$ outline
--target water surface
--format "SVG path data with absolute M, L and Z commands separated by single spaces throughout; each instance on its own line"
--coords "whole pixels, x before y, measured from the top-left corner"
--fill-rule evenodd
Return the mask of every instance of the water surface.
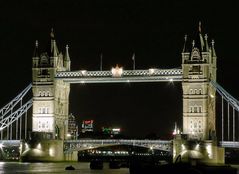
M 108 164 L 109 163 L 104 163 L 104 169 L 102 170 L 91 170 L 89 167 L 89 163 L 85 162 L 81 162 L 77 163 L 76 162 L 70 163 L 69 162 L 65 163 L 31 163 L 11 162 L 0 162 L 0 174 L 5 174 L 3 173 L 10 174 L 16 174 L 14 173 L 21 174 L 49 174 L 47 173 L 54 174 L 60 174 L 64 173 L 73 174 L 79 173 L 80 174 L 129 174 L 129 170 L 128 168 L 114 169 L 109 169 Z M 67 171 L 66 172 L 65 167 L 71 165 L 77 170 L 71 171 Z

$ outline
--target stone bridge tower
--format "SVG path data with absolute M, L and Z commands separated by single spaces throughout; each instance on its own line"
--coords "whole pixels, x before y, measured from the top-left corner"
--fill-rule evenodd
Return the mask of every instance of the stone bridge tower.
M 202 34 L 201 29 L 201 23 L 199 23 L 199 28 L 195 38 L 190 41 L 185 35 L 185 42 L 182 54 L 182 61 L 183 79 L 182 83 L 183 95 L 183 133 L 188 134 L 190 139 L 205 140 L 212 139 L 216 137 L 215 126 L 215 90 L 210 83 L 211 80 L 216 81 L 216 63 L 217 59 L 216 54 L 214 48 L 214 40 L 209 46 L 208 41 L 208 36 Z
M 56 72 L 61 71 L 70 71 L 70 59 L 68 51 L 68 45 L 66 48 L 65 55 L 59 53 L 53 31 L 53 29 L 50 35 L 51 37 L 50 48 L 47 52 L 39 53 L 38 44 L 38 40 L 36 43 L 34 53 L 32 60 L 32 74 L 33 106 L 32 127 L 32 131 L 45 135 L 50 139 L 62 139 L 66 138 L 66 134 L 68 129 L 68 113 L 70 85 L 65 83 L 61 80 L 56 80 L 55 77 Z

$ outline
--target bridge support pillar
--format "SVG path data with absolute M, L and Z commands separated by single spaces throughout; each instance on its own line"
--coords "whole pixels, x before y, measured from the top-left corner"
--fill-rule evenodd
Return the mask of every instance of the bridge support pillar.
M 42 140 L 38 141 L 30 141 L 28 142 L 22 141 L 20 145 L 20 160 L 26 162 L 36 162 L 34 161 L 41 162 L 51 162 L 64 161 L 63 144 L 63 140 Z
M 224 148 L 220 147 L 218 147 L 216 141 L 210 140 L 205 140 L 201 141 L 197 140 L 193 140 L 187 139 L 187 135 L 176 135 L 173 141 L 173 162 L 176 163 L 181 161 L 182 162 L 189 162 L 193 164 L 198 163 L 196 162 L 204 163 L 219 164 L 223 164 L 225 163 L 225 159 L 224 154 L 225 153 Z

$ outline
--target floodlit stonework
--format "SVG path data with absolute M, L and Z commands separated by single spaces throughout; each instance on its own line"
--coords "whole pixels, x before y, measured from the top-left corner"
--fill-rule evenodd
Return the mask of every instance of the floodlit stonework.
M 56 72 L 65 71 L 70 71 L 70 59 L 68 51 L 68 46 L 66 46 L 65 56 L 62 55 L 62 53 L 59 53 L 54 36 L 53 30 L 51 36 L 51 41 L 48 52 L 44 52 L 40 54 L 38 50 L 38 42 L 36 41 L 35 49 L 32 61 L 32 78 L 33 84 L 32 88 L 33 92 L 33 107 L 32 128 L 33 132 L 42 132 L 51 134 L 51 138 L 56 139 L 65 139 L 67 134 L 68 126 L 68 116 L 70 84 L 62 82 L 64 80 L 55 80 L 55 76 Z
M 214 48 L 214 42 L 210 45 L 208 44 L 207 35 L 203 36 L 200 29 L 195 40 L 192 41 L 192 46 L 187 46 L 188 40 L 185 35 L 185 43 L 184 48 L 182 54 L 182 64 L 183 78 L 182 82 L 183 96 L 183 133 L 188 135 L 190 139 L 196 139 L 201 140 L 214 139 L 216 135 L 215 128 L 215 90 L 209 81 L 216 81 L 216 63 L 217 59 Z

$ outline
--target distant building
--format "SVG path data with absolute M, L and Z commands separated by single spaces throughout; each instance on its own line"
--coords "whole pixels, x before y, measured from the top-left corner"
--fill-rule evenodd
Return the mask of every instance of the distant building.
M 103 134 L 110 135 L 112 135 L 110 136 L 116 135 L 121 133 L 121 129 L 119 128 L 112 128 L 102 127 L 102 130 Z
M 82 123 L 82 133 L 89 132 L 93 132 L 93 128 L 94 120 L 83 120 Z
M 76 123 L 75 116 L 74 116 L 71 114 L 70 113 L 68 120 L 68 132 L 67 137 L 70 139 L 77 139 L 78 133 L 78 125 Z

